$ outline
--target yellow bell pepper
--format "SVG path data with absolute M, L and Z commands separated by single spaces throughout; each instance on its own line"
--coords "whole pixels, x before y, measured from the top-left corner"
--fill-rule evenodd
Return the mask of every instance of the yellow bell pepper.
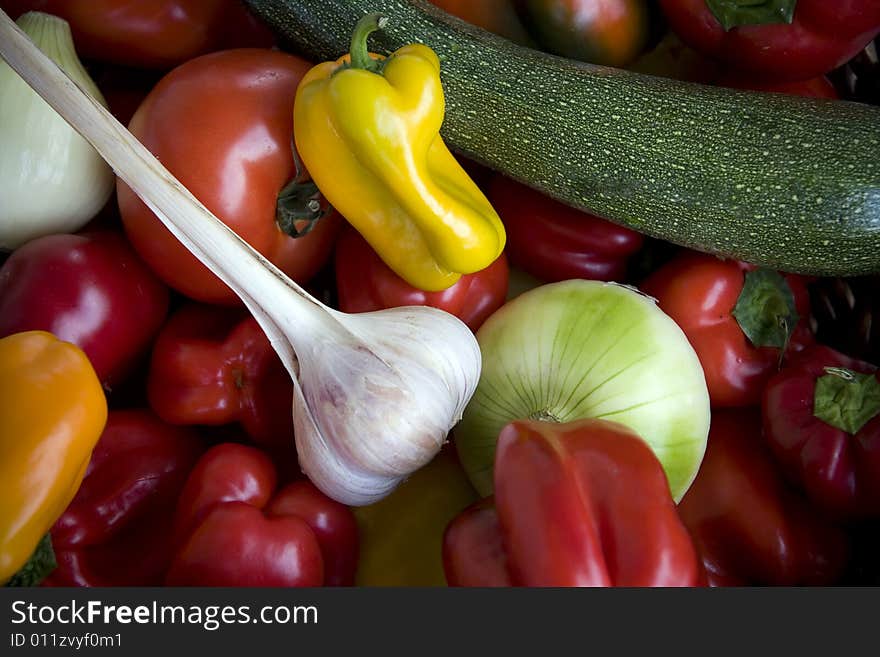
M 447 585 L 442 562 L 442 539 L 447 525 L 465 508 L 479 499 L 450 445 L 445 448 L 428 464 L 417 471 L 388 496 L 372 505 L 353 508 L 360 529 L 360 545 L 356 585 L 383 587 L 442 587 Z
M 321 193 L 362 235 L 382 260 L 399 276 L 413 286 L 430 292 L 448 288 L 464 274 L 480 271 L 499 258 L 505 244 L 504 225 L 486 197 L 451 154 L 439 134 L 445 111 L 439 59 L 429 47 L 416 43 L 398 49 L 386 59 L 367 52 L 366 37 L 382 25 L 382 18 L 372 13 L 360 21 L 353 37 L 350 55 L 314 66 L 299 83 L 294 104 L 294 134 L 297 151 Z
M 92 451 L 102 432 L 107 418 L 107 403 L 101 384 L 87 356 L 77 347 L 43 331 L 28 331 L 0 339 L 0 583 L 5 583 L 24 566 L 44 536 L 69 504 L 82 482 Z

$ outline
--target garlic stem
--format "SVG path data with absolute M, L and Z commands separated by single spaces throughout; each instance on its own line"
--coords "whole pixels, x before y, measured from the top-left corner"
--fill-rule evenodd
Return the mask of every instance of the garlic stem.
M 132 134 L 52 63 L 0 9 L 0 56 L 93 146 L 174 235 L 191 252 L 239 296 L 267 334 L 294 381 L 293 415 L 300 465 L 316 485 L 328 495 L 346 504 L 368 504 L 391 492 L 404 478 L 434 458 L 475 390 L 481 367 L 479 348 L 471 331 L 453 315 L 431 308 L 414 306 L 352 316 L 326 307 L 281 272 L 205 208 Z

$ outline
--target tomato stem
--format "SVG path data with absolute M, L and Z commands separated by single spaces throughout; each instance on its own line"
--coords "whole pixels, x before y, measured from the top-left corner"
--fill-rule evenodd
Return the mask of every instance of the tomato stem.
M 285 233 L 294 238 L 302 237 L 314 229 L 319 220 L 329 213 L 331 209 L 328 204 L 324 202 L 316 185 L 312 181 L 300 182 L 293 180 L 282 189 L 278 196 L 276 208 L 276 221 L 280 229 Z
M 281 231 L 294 238 L 299 238 L 311 232 L 319 220 L 331 212 L 332 208 L 322 196 L 316 184 L 308 178 L 308 174 L 303 165 L 293 144 L 290 145 L 294 163 L 294 177 L 278 194 L 276 205 L 276 221 Z

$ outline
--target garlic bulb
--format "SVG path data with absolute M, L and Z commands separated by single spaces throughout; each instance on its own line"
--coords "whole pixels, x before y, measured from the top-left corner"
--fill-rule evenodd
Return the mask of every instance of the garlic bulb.
M 0 249 L 11 250 L 34 238 L 54 233 L 76 231 L 93 218 L 109 199 L 115 182 L 112 170 L 92 146 L 82 137 L 8 66 L 0 62 L 0 207 Z M 54 61 L 74 80 L 106 107 L 106 102 L 77 57 L 68 23 L 61 18 L 38 12 L 29 12 L 19 17 L 18 26 Z
M 408 307 L 351 315 L 328 308 L 309 295 L 213 215 L 121 125 L 100 104 L 79 89 L 19 31 L 0 10 L 0 54 L 23 78 L 87 139 L 185 247 L 237 293 L 268 336 L 294 381 L 293 411 L 296 446 L 304 473 L 327 495 L 345 504 L 364 505 L 380 499 L 436 455 L 476 389 L 481 367 L 480 349 L 472 332 L 453 315 L 428 307 Z
M 297 450 L 302 468 L 309 478 L 328 495 L 349 504 L 367 504 L 385 496 L 411 473 L 427 463 L 425 457 L 437 454 L 453 424 L 457 423 L 475 389 L 480 370 L 480 351 L 469 329 L 446 312 L 426 307 L 405 307 L 355 315 L 332 312 L 356 339 L 319 340 L 297 350 L 302 386 L 294 386 L 294 419 Z

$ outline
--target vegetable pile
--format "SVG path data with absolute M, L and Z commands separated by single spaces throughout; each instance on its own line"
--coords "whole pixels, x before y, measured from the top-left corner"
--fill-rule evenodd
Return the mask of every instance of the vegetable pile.
M 813 0 L 493 0 L 484 4 L 437 0 L 153 0 L 146 3 L 0 0 L 0 369 L 0 468 L 7 491 L 0 506 L 0 581 L 7 586 L 804 586 L 877 584 L 880 574 L 880 128 L 877 2 L 854 0 L 838 9 Z

